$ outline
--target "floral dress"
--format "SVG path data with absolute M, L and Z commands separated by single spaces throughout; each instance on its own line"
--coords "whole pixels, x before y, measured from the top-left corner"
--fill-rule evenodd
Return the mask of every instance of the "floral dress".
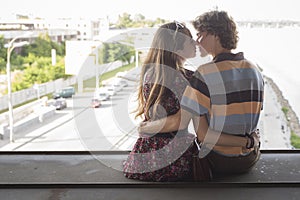
M 164 133 L 159 133 L 153 136 L 146 135 L 138 138 L 132 150 L 123 164 L 124 164 L 123 173 L 127 178 L 145 181 L 177 181 L 184 180 L 186 181 L 191 180 L 192 174 L 192 156 L 193 152 L 191 145 L 196 135 L 190 133 L 186 130 L 181 131 L 179 131 Z M 172 74 L 172 89 L 167 89 L 163 95 L 161 106 L 164 108 L 167 115 L 175 114 L 180 108 L 180 101 L 184 91 L 193 73 L 194 72 L 186 70 L 185 73 L 176 72 Z M 148 99 L 152 85 L 151 81 L 153 74 L 149 69 L 144 78 L 143 92 L 146 100 Z

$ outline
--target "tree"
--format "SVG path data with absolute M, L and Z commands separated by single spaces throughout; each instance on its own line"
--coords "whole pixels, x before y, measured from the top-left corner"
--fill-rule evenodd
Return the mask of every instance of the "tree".
M 127 62 L 127 64 L 130 63 L 131 57 L 135 55 L 134 54 L 135 52 L 133 47 L 126 45 L 118 43 L 103 43 L 103 44 L 99 51 L 100 53 L 99 59 L 99 63 L 104 64 L 102 63 L 107 63 L 119 60 L 123 62 Z
M 133 47 L 125 45 L 120 45 L 120 52 L 118 56 L 119 56 L 119 60 L 123 61 L 121 62 L 126 62 L 126 64 L 129 64 L 131 60 L 132 56 L 133 56 L 135 55 L 135 51 Z
M 65 52 L 65 44 L 59 44 L 52 41 L 51 40 L 48 34 L 43 35 L 41 34 L 32 44 L 25 46 L 22 49 L 21 55 L 24 56 L 28 56 L 30 52 L 31 53 L 38 57 L 51 57 L 51 50 L 54 49 L 56 50 L 57 55 L 64 56 Z
M 5 43 L 4 38 L 1 34 L 0 36 L 0 72 L 1 72 L 5 71 L 6 67 L 6 62 L 7 52 L 7 48 L 4 47 Z
M 62 57 L 58 56 L 58 61 L 56 65 L 52 67 L 51 58 L 52 57 L 38 57 L 32 54 L 31 54 L 23 60 L 29 64 L 26 65 L 24 71 L 23 69 L 21 73 L 18 73 L 17 77 L 14 81 L 12 85 L 12 91 L 16 91 L 28 88 L 35 84 L 39 84 L 55 80 L 60 78 L 64 78 L 69 76 L 65 74 L 64 60 Z
M 6 59 L 5 61 L 4 57 L 1 56 L 0 59 L 0 73 L 5 71 L 6 67 Z
M 11 55 L 11 70 L 17 72 L 14 79 L 12 83 L 12 90 L 13 92 L 31 87 L 33 84 L 38 83 L 38 84 L 47 82 L 55 80 L 59 78 L 64 78 L 69 75 L 65 75 L 65 67 L 63 58 L 65 54 L 65 44 L 59 44 L 52 41 L 48 35 L 40 35 L 33 43 L 22 47 L 21 53 L 20 55 L 13 51 Z M 6 60 L 7 50 L 4 46 L 4 40 L 3 36 L 0 36 L 0 72 L 4 72 L 6 69 Z M 57 58 L 57 64 L 54 66 L 52 66 L 51 57 L 51 50 L 56 48 Z
M 109 57 L 108 48 L 109 50 L 109 43 L 103 43 L 101 46 L 101 48 L 99 48 L 99 61 L 98 59 L 99 64 L 101 64 L 108 63 Z
M 145 20 L 145 16 L 144 16 L 141 14 L 136 14 L 134 18 L 134 21 L 137 22 L 141 22 Z
M 118 21 L 116 25 L 116 28 L 121 28 L 132 27 L 133 23 L 132 19 L 131 18 L 130 19 L 131 15 L 127 13 L 123 13 L 123 15 L 121 16 L 119 15 Z
M 117 22 L 115 25 L 116 28 L 121 28 L 138 27 L 152 27 L 158 24 L 161 24 L 166 23 L 166 20 L 159 18 L 158 18 L 155 20 L 148 20 L 141 14 L 136 14 L 134 17 L 134 19 L 131 19 L 131 15 L 127 13 L 123 13 L 123 15 L 119 15 L 119 17 Z

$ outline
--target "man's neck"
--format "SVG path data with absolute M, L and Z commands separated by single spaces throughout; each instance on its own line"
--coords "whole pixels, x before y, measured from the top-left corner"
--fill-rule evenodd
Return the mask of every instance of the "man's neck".
M 225 53 L 231 53 L 231 50 L 225 49 L 226 48 L 221 48 L 217 50 L 214 52 L 215 53 L 211 55 L 214 57 L 215 57 L 220 54 Z

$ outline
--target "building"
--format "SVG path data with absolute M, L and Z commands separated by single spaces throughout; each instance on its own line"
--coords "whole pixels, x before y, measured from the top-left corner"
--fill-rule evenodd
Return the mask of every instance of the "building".
M 62 19 L 48 19 L 50 20 L 42 19 L 11 19 L 7 20 L 3 19 L 0 20 L 0 35 L 3 35 L 5 40 L 8 41 L 18 36 L 21 36 L 28 32 L 31 32 L 30 36 L 24 37 L 23 40 L 29 41 L 37 37 L 41 34 L 48 34 L 50 38 L 54 41 L 59 43 L 68 40 L 93 40 L 94 38 L 99 36 L 102 32 L 106 32 L 109 28 L 109 24 L 108 19 L 72 19 L 68 19 L 64 18 Z

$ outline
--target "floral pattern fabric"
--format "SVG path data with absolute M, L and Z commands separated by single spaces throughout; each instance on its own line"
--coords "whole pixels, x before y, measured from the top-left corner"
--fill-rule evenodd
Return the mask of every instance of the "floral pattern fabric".
M 159 133 L 151 137 L 145 136 L 138 138 L 132 150 L 123 164 L 124 164 L 123 173 L 127 178 L 145 181 L 170 181 L 191 180 L 192 174 L 192 154 L 194 153 L 191 147 L 192 142 L 196 135 L 187 132 L 187 130 L 182 131 L 165 133 Z M 188 83 L 188 81 L 192 76 L 193 72 L 188 70 L 183 73 L 178 72 L 171 78 L 173 79 L 172 88 L 166 90 L 166 91 L 163 95 L 163 102 L 160 103 L 166 111 L 168 116 L 174 114 L 180 109 L 180 101 L 183 94 L 184 90 Z M 145 99 L 148 100 L 152 85 L 151 81 L 153 77 L 153 74 L 150 69 L 145 75 L 143 88 Z

